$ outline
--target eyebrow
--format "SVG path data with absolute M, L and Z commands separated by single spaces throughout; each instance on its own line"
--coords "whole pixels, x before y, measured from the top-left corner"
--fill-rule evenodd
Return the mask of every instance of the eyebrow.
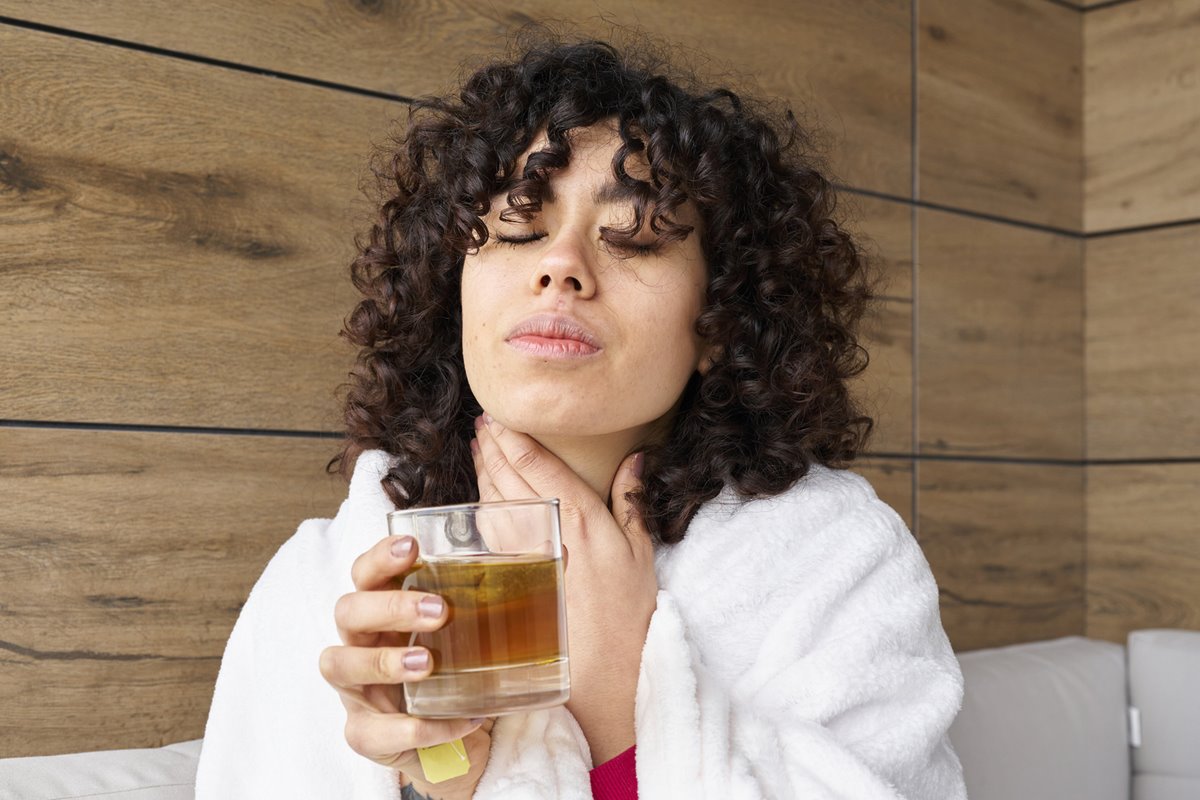
M 600 205 L 614 205 L 623 204 L 635 199 L 640 195 L 639 189 L 610 180 L 593 190 L 591 198 L 593 203 Z M 543 202 L 556 203 L 558 198 L 548 182 L 542 187 L 541 198 Z

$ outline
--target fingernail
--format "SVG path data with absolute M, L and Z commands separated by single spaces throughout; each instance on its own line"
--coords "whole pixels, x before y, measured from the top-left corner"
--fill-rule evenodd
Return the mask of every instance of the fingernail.
M 422 650 L 417 651 L 410 651 L 403 656 L 402 662 L 405 669 L 417 671 L 423 670 L 427 668 L 429 663 L 429 652 Z
M 400 536 L 391 544 L 391 552 L 394 557 L 399 558 L 405 558 L 410 554 L 413 544 L 413 539 L 409 536 Z
M 469 723 L 473 725 L 478 725 L 482 723 L 487 718 L 469 718 Z
M 478 455 L 480 451 L 480 446 L 476 438 L 472 438 L 470 442 L 470 448 L 473 455 Z
M 640 452 L 635 455 L 632 465 L 632 471 L 635 478 L 640 479 L 642 476 L 644 468 L 644 453 Z
M 426 596 L 418 602 L 418 612 L 423 616 L 430 618 L 436 618 L 440 616 L 444 609 L 444 602 L 442 598 L 437 596 Z
M 484 416 L 482 415 L 475 418 L 474 422 L 474 426 L 476 430 L 482 429 L 485 423 Z

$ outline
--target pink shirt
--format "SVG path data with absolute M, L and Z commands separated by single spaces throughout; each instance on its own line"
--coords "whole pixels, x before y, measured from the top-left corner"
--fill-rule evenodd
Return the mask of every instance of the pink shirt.
M 594 800 L 637 800 L 637 782 L 635 768 L 635 756 L 636 744 L 622 753 L 598 766 L 594 767 L 590 772 L 591 786 Z

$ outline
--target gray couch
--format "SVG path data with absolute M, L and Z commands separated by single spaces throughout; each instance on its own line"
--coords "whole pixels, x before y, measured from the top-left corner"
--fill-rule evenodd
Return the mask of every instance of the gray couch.
M 1127 646 L 1077 637 L 959 653 L 966 685 L 963 709 L 950 730 L 951 739 L 963 763 L 970 800 L 1200 800 L 1200 631 L 1144 630 L 1130 634 Z M 152 749 L 113 751 L 0 760 L 0 797 L 5 800 L 61 800 L 102 797 L 106 800 L 190 800 L 201 740 Z
M 949 733 L 963 764 L 970 800 L 1200 800 L 1200 631 L 1143 630 L 1130 633 L 1126 646 L 1076 637 L 958 654 L 966 686 L 963 708 Z

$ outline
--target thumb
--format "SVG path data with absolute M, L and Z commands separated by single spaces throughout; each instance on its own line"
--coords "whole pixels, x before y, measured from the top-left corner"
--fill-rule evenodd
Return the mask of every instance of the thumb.
M 642 474 L 644 467 L 644 453 L 637 452 L 627 457 L 621 464 L 615 476 L 610 495 L 613 516 L 628 536 L 647 536 L 648 532 L 637 509 L 626 497 L 627 493 L 638 492 L 642 489 Z

